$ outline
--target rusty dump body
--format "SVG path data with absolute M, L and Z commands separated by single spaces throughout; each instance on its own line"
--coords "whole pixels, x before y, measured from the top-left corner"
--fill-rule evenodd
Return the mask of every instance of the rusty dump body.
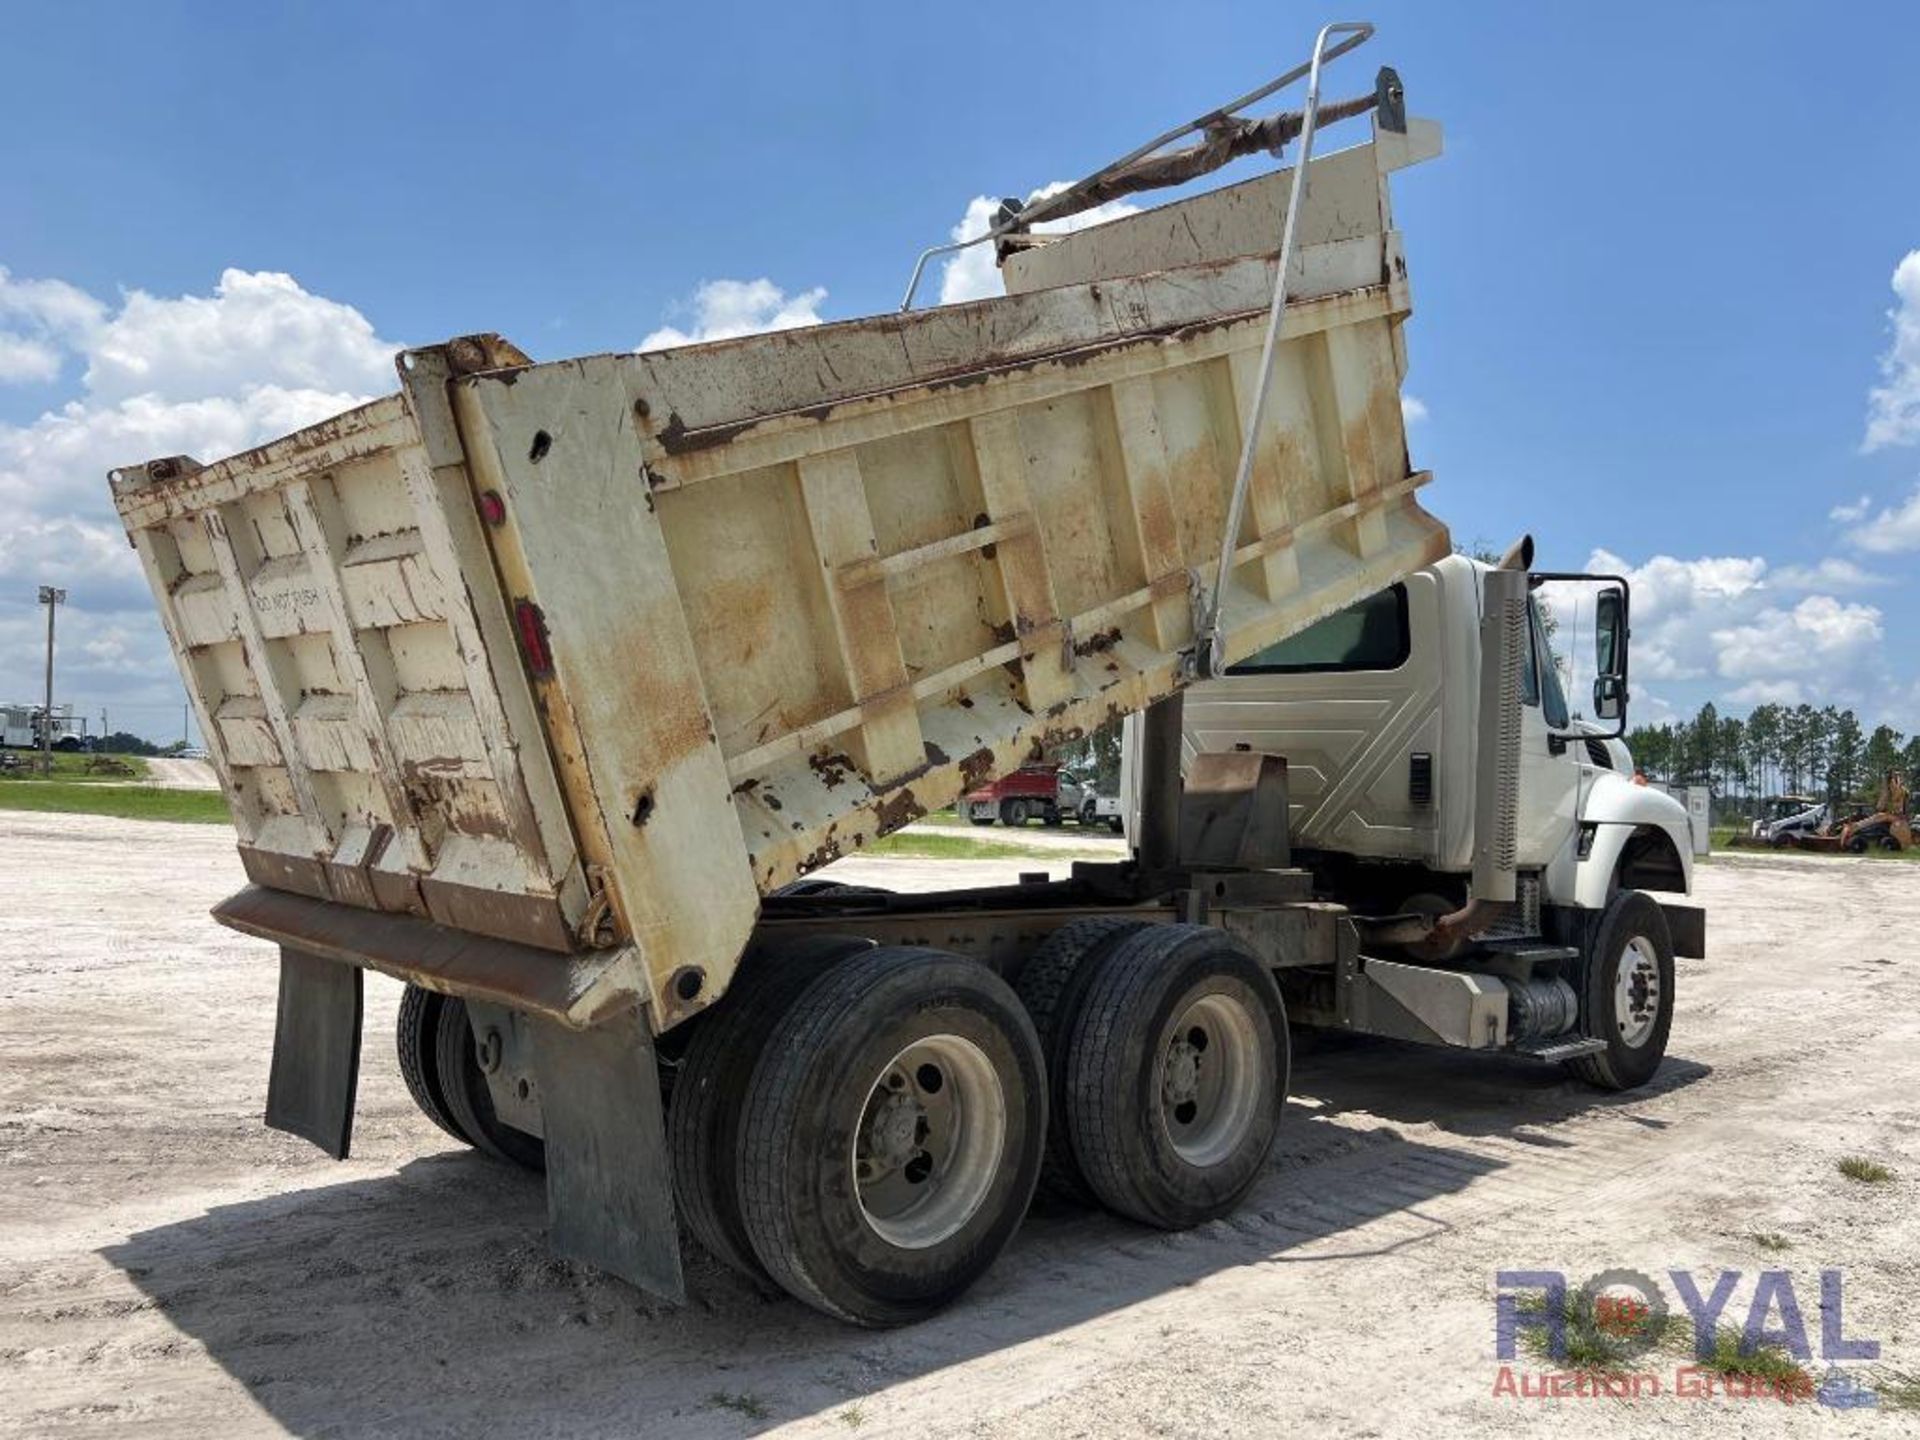
M 114 499 L 149 577 L 233 814 L 252 890 L 222 909 L 228 923 L 305 949 L 582 1027 L 640 1000 L 656 1033 L 719 999 L 755 926 L 762 896 L 1100 724 L 1174 692 L 1190 673 L 1196 592 L 1211 581 L 1274 284 L 1282 174 L 1016 253 L 1006 298 L 669 350 L 536 363 L 493 336 L 403 354 L 400 393 L 209 466 L 175 457 L 115 472 Z M 1446 554 L 1447 531 L 1418 506 L 1399 405 L 1409 281 L 1386 201 L 1386 172 L 1437 149 L 1437 136 L 1417 127 L 1319 160 L 1223 618 L 1229 660 L 1271 643 Z

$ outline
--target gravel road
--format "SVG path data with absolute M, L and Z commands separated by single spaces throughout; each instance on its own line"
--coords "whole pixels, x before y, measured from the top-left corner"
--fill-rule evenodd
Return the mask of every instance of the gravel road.
M 997 1268 L 954 1310 L 907 1332 L 858 1333 L 749 1287 L 690 1254 L 691 1303 L 678 1309 L 546 1256 L 539 1182 L 455 1148 L 407 1100 L 388 1040 L 399 986 L 373 976 L 355 1158 L 339 1165 L 259 1125 L 275 991 L 271 953 L 205 918 L 241 878 L 225 829 L 3 812 L 0 819 L 0 1222 L 0 1435 L 736 1436 L 765 1433 L 997 1437 L 1484 1434 L 1920 1432 L 1920 1413 L 1724 1399 L 1520 1400 L 1496 1394 L 1495 1272 L 1554 1267 L 1579 1281 L 1607 1267 L 1744 1271 L 1729 1314 L 1743 1316 L 1760 1269 L 1787 1269 L 1818 1347 L 1820 1269 L 1844 1271 L 1846 1333 L 1881 1340 L 1884 1366 L 1920 1372 L 1920 869 L 1895 863 L 1767 857 L 1717 859 L 1701 871 L 1712 956 L 1682 963 L 1669 1063 L 1645 1093 L 1599 1097 L 1548 1068 L 1371 1042 L 1302 1041 L 1281 1145 L 1242 1213 L 1195 1233 L 1165 1236 L 1084 1211 L 1037 1212 Z M 867 860 L 842 866 L 846 878 L 906 886 L 1010 878 L 1027 864 Z M 1897 1177 L 1877 1186 L 1842 1179 L 1835 1162 L 1854 1153 L 1883 1160 Z

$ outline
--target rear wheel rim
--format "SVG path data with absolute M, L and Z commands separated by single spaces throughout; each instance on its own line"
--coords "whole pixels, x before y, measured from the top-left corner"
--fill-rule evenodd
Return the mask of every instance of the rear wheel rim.
M 1167 1031 L 1161 1055 L 1159 1086 L 1162 1119 L 1173 1148 L 1183 1161 L 1197 1168 L 1210 1168 L 1223 1162 L 1238 1149 L 1253 1126 L 1259 1106 L 1260 1048 L 1252 1015 L 1231 996 L 1215 993 L 1199 997 L 1186 1007 Z
M 924 1249 L 938 1244 L 962 1230 L 981 1211 L 1004 1156 L 1008 1126 L 1006 1097 L 992 1061 L 981 1047 L 963 1036 L 941 1033 L 919 1038 L 895 1055 L 873 1081 L 855 1135 L 851 1162 L 857 1199 L 867 1224 L 886 1242 L 901 1249 Z
M 1615 1022 L 1623 1044 L 1635 1048 L 1644 1045 L 1656 1026 L 1661 1006 L 1661 983 L 1657 952 L 1645 936 L 1634 936 L 1627 941 L 1617 969 L 1615 992 Z

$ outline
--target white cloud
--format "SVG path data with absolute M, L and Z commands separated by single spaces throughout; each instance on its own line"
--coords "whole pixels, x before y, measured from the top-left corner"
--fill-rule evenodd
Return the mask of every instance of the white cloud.
M 56 375 L 69 357 L 83 363 L 80 395 L 24 424 L 0 423 L 0 693 L 37 693 L 44 618 L 29 601 L 38 582 L 66 585 L 70 598 L 60 617 L 59 692 L 91 705 L 141 695 L 159 704 L 179 695 L 175 674 L 144 583 L 108 497 L 106 473 L 116 466 L 164 455 L 189 454 L 208 462 L 338 412 L 393 386 L 392 346 L 353 308 L 310 293 L 284 274 L 227 270 L 211 294 L 164 298 L 136 290 L 123 295 L 116 310 L 62 280 L 17 280 L 0 270 L 0 318 L 57 353 Z
M 1730 692 L 1726 698 L 1732 702 L 1751 705 L 1773 704 L 1793 706 L 1806 702 L 1807 694 L 1798 680 L 1753 680 Z
M 819 305 L 826 299 L 827 291 L 819 286 L 791 295 L 765 277 L 748 281 L 725 279 L 701 282 L 689 303 L 695 320 L 691 331 L 668 325 L 649 333 L 636 349 L 643 351 L 738 337 L 822 323 Z
M 57 377 L 61 364 L 60 351 L 49 343 L 31 337 L 0 332 L 0 383 L 16 383 L 26 381 L 48 381 Z
M 1843 590 L 1882 586 L 1892 583 L 1890 577 L 1869 571 L 1852 560 L 1841 557 L 1826 557 L 1811 565 L 1787 565 L 1770 571 L 1769 582 L 1784 589 L 1807 590 Z
M 991 243 L 982 243 L 956 253 L 946 260 L 942 276 L 940 303 L 950 304 L 999 296 L 1005 293 Z M 1139 207 L 1125 201 L 1111 201 L 1058 221 L 1044 222 L 1034 227 L 1035 234 L 1069 233 L 1116 218 L 1138 213 Z M 970 240 L 986 234 L 1001 203 L 1000 199 L 977 195 L 969 204 L 963 217 L 949 232 L 953 241 Z M 1069 187 L 1070 182 L 1056 181 L 1037 189 L 1029 196 L 1027 204 L 1056 195 Z
M 1920 250 L 1911 251 L 1900 261 L 1893 274 L 1891 284 L 1897 299 L 1894 308 L 1887 313 L 1893 329 L 1893 342 L 1880 362 L 1884 384 L 1870 390 L 1867 425 L 1862 447 L 1866 451 L 1920 442 Z
M 103 303 L 80 288 L 60 280 L 15 278 L 5 266 L 0 266 L 0 316 L 9 322 L 58 338 L 70 345 L 83 344 L 86 338 L 104 319 L 106 308 Z
M 1634 671 L 1637 676 L 1658 681 L 1725 681 L 1741 683 L 1727 698 L 1738 701 L 1777 698 L 1790 683 L 1831 693 L 1868 691 L 1882 667 L 1883 613 L 1872 605 L 1844 601 L 1829 593 L 1809 594 L 1789 605 L 1780 596 L 1818 582 L 1832 589 L 1878 580 L 1844 559 L 1773 571 L 1761 557 L 1704 557 L 1686 560 L 1660 554 L 1637 566 L 1606 550 L 1596 550 L 1588 563 L 1591 570 L 1626 575 L 1631 587 Z
M 136 396 L 183 402 L 273 386 L 285 391 L 366 392 L 394 389 L 392 358 L 395 347 L 377 338 L 370 323 L 350 306 L 307 293 L 286 273 L 223 271 L 213 295 L 158 298 L 137 290 L 127 295 L 121 312 L 99 328 L 89 348 L 86 382 L 91 401 L 113 401 Z
M 1829 519 L 1840 523 L 1850 523 L 1860 520 L 1871 510 L 1871 496 L 1863 494 L 1854 501 L 1834 506 L 1829 512 Z
M 1761 610 L 1748 622 L 1714 630 L 1709 636 L 1717 651 L 1717 673 L 1732 680 L 1787 678 L 1819 670 L 1834 674 L 1847 674 L 1854 662 L 1875 652 L 1883 635 L 1880 610 L 1868 605 L 1844 602 L 1828 595 L 1810 595 L 1788 610 L 1772 607 Z
M 1401 406 L 1404 423 L 1409 425 L 1424 421 L 1429 417 L 1429 409 L 1421 399 L 1409 394 L 1403 394 L 1401 398 Z
M 1866 519 L 1849 531 L 1847 538 L 1861 549 L 1878 554 L 1890 554 L 1920 549 L 1920 482 L 1903 502 L 1884 508 L 1870 519 Z
M 6 267 L 0 265 L 0 383 L 45 382 L 58 378 L 65 352 L 86 342 L 105 313 L 100 301 L 62 280 L 17 280 Z

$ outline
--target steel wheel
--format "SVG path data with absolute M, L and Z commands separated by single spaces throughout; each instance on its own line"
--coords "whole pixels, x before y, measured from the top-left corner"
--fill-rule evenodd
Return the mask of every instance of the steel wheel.
M 1567 1061 L 1571 1070 L 1592 1085 L 1611 1090 L 1632 1089 L 1652 1078 L 1665 1055 L 1673 1014 L 1675 975 L 1672 944 L 1663 910 L 1644 892 L 1626 890 L 1615 895 L 1604 912 L 1590 920 L 1580 983 L 1583 1033 L 1606 1044 L 1606 1050 Z
M 1171 1025 L 1161 1059 L 1160 1084 L 1163 1118 L 1175 1151 L 1190 1165 L 1203 1168 L 1219 1164 L 1242 1143 L 1258 1112 L 1260 1051 L 1253 1018 L 1241 1004 L 1217 993 L 1197 998 Z
M 1658 952 L 1648 937 L 1636 934 L 1627 941 L 1616 974 L 1613 1017 L 1623 1044 L 1636 1048 L 1644 1045 L 1653 1033 L 1661 1011 L 1661 982 Z
M 894 1056 L 873 1085 L 854 1140 L 851 1160 L 859 1204 L 868 1224 L 889 1243 L 907 1249 L 923 1249 L 952 1237 L 974 1216 L 988 1193 L 1006 1143 L 1006 1100 L 992 1063 L 978 1045 L 959 1035 L 937 1034 L 917 1041 Z

